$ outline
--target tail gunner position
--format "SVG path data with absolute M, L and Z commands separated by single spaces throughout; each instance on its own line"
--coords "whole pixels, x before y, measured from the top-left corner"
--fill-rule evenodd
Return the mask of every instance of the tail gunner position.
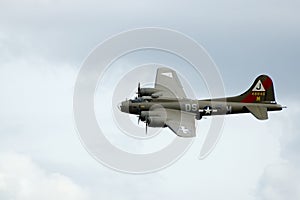
M 284 107 L 276 103 L 272 79 L 266 75 L 261 75 L 256 78 L 249 90 L 238 96 L 212 99 L 196 100 L 188 99 L 186 96 L 182 86 L 175 71 L 168 68 L 158 68 L 154 88 L 142 88 L 138 84 L 138 96 L 134 99 L 124 101 L 119 105 L 119 109 L 123 112 L 136 115 L 138 116 L 138 121 L 143 121 L 146 125 L 146 134 L 147 132 L 147 127 L 168 127 L 177 135 L 181 137 L 193 137 L 196 135 L 195 120 L 200 120 L 203 116 L 248 113 L 253 114 L 257 119 L 262 120 L 268 119 L 268 111 L 278 111 L 283 109 Z

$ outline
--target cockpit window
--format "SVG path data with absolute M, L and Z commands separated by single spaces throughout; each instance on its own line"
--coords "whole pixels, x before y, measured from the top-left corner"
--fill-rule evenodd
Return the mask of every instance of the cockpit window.
M 137 97 L 134 99 L 129 100 L 133 103 L 144 102 L 145 100 L 141 97 Z

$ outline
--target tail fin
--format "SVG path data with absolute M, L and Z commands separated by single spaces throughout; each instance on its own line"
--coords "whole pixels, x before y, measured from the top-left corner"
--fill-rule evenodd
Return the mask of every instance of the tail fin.
M 273 84 L 272 80 L 269 76 L 265 75 L 259 75 L 261 76 L 257 77 L 252 85 L 249 90 L 238 96 L 228 98 L 228 101 L 240 102 L 249 103 L 263 103 L 261 102 L 270 103 L 275 102 L 275 98 Z

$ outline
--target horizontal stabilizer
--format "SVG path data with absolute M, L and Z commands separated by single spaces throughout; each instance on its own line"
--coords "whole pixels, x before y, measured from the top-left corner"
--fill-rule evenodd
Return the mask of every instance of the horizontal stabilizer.
M 258 119 L 260 120 L 264 120 L 268 119 L 268 117 L 267 108 L 262 106 L 250 105 L 246 106 L 246 107 L 249 111 L 251 113 Z

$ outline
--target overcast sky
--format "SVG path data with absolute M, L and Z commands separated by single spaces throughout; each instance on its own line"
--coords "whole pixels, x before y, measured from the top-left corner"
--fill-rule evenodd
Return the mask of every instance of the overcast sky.
M 40 0 L 10 1 L 2 0 L 0 4 L 0 120 L 0 199 L 7 200 L 69 199 L 76 200 L 107 199 L 229 199 L 262 200 L 300 199 L 300 150 L 299 121 L 300 113 L 299 96 L 300 16 L 299 12 L 300 2 L 295 0 L 279 1 L 165 1 L 62 1 Z M 89 155 L 81 144 L 76 132 L 73 117 L 72 103 L 74 84 L 82 62 L 97 45 L 112 35 L 130 29 L 150 26 L 168 28 L 179 31 L 193 38 L 205 48 L 218 67 L 223 79 L 227 95 L 236 95 L 247 89 L 258 74 L 265 73 L 272 77 L 275 86 L 277 102 L 289 107 L 282 111 L 269 114 L 269 120 L 261 122 L 249 114 L 226 117 L 222 137 L 213 152 L 205 160 L 198 160 L 203 134 L 208 130 L 210 119 L 198 121 L 198 136 L 187 153 L 170 167 L 156 173 L 141 175 L 131 175 L 114 171 L 100 164 Z M 159 53 L 150 53 L 156 63 Z M 207 98 L 207 90 L 197 96 Z M 151 62 L 145 51 L 146 62 Z M 129 58 L 124 66 L 131 65 Z

